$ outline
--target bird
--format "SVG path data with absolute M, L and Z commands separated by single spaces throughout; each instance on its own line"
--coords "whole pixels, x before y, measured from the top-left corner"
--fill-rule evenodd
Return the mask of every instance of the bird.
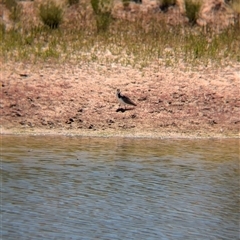
M 126 96 L 121 94 L 121 93 L 120 89 L 117 89 L 116 96 L 120 104 L 121 106 L 121 104 L 125 105 L 125 109 L 126 109 L 126 105 L 138 106 Z

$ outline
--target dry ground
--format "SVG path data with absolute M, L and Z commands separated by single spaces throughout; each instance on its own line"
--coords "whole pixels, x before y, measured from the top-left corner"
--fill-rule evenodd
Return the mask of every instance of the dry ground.
M 152 66 L 141 71 L 133 68 L 114 65 L 105 66 L 96 64 L 86 65 L 82 64 L 76 65 L 61 65 L 44 63 L 37 65 L 18 63 L 5 63 L 3 69 L 1 78 L 0 113 L 1 117 L 0 121 L 2 133 L 70 134 L 108 136 L 167 137 L 238 137 L 240 122 L 239 110 L 240 102 L 239 94 L 240 74 L 240 65 L 213 70 L 203 67 L 195 71 L 183 69 L 175 69 L 156 66 Z M 117 111 L 118 105 L 115 94 L 118 87 L 138 105 L 134 108 L 130 107 L 125 111 Z
M 194 71 L 181 67 L 177 68 L 166 68 L 162 66 L 153 65 L 141 71 L 130 67 L 124 67 L 119 65 L 79 64 L 61 64 L 43 63 L 32 64 L 12 62 L 5 62 L 2 58 L 1 63 L 0 119 L 1 133 L 37 133 L 44 134 L 51 133 L 108 136 L 113 135 L 153 137 L 238 137 L 240 122 L 239 110 L 240 102 L 239 94 L 240 76 L 240 66 L 236 64 L 219 69 L 200 67 Z M 234 19 L 232 14 L 226 14 L 227 10 L 223 0 L 206 0 L 198 21 L 214 25 L 217 30 L 219 23 L 228 26 Z M 138 105 L 134 108 L 128 108 L 125 112 L 117 111 L 118 105 L 115 94 L 118 87 Z M 38 22 L 35 5 L 31 2 L 26 2 L 22 22 L 24 26 L 28 23 L 32 24 Z M 115 8 L 115 15 L 122 17 L 133 16 L 140 11 L 148 13 L 154 6 L 149 9 L 147 4 L 143 5 L 132 4 L 132 11 L 124 11 L 119 8 Z M 179 8 L 171 8 L 168 14 L 162 14 L 170 25 L 185 18 L 181 15 L 181 1 L 179 0 Z M 78 8 L 68 8 L 66 15 L 71 14 L 73 21 L 77 22 L 73 16 L 79 16 Z M 4 23 L 7 29 L 9 24 L 7 11 L 0 11 Z M 182 19 L 178 19 L 175 11 L 179 12 Z M 207 18 L 213 16 L 214 21 Z

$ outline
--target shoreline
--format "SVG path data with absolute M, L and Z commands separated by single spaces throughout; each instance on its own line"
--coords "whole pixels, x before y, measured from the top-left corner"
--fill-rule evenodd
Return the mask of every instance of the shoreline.
M 239 83 L 240 77 L 236 67 L 228 67 L 216 70 L 207 69 L 195 72 L 176 69 L 157 68 L 150 67 L 141 72 L 136 69 L 123 67 L 109 69 L 103 66 L 85 68 L 79 65 L 67 65 L 61 66 L 44 64 L 36 66 L 31 64 L 21 65 L 5 64 L 2 81 L 1 82 L 0 103 L 0 117 L 1 134 L 32 135 L 62 135 L 81 136 L 114 137 L 151 138 L 183 138 L 187 139 L 206 138 L 239 138 L 240 121 L 239 116 L 240 101 L 239 96 Z M 116 89 L 119 89 L 138 105 L 134 107 L 129 107 L 123 111 L 119 111 L 118 101 L 116 97 Z
M 146 132 L 128 131 L 117 131 L 111 130 L 113 131 L 85 130 L 79 130 L 53 129 L 19 129 L 21 128 L 6 129 L 2 128 L 1 131 L 1 136 L 11 136 L 9 135 L 18 136 L 55 136 L 78 137 L 83 137 L 106 138 L 120 138 L 143 139 L 183 139 L 193 140 L 198 139 L 240 139 L 240 136 L 237 134 L 231 134 L 227 135 L 225 134 L 209 133 L 201 133 L 197 132 L 196 134 L 172 132 L 150 132 L 144 131 Z

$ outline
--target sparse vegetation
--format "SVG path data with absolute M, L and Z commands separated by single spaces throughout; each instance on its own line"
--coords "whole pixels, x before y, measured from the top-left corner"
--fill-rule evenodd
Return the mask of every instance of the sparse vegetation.
M 125 10 L 126 9 L 129 7 L 130 1 L 131 0 L 122 0 L 122 2 Z
M 12 8 L 10 12 L 10 18 L 13 22 L 14 24 L 14 28 L 15 26 L 15 24 L 19 22 L 21 18 L 22 13 L 22 9 L 20 5 L 16 5 L 13 7 Z
M 240 61 L 239 42 L 240 31 L 235 28 L 231 28 L 223 32 L 219 35 L 206 35 L 202 32 L 196 33 L 190 30 L 183 34 L 180 28 L 173 28 L 169 31 L 160 28 L 157 33 L 151 32 L 147 34 L 141 29 L 138 32 L 135 28 L 134 23 L 126 25 L 125 22 L 118 23 L 121 30 L 121 35 L 118 31 L 113 29 L 106 34 L 102 35 L 89 34 L 88 32 L 63 30 L 53 31 L 41 28 L 34 29 L 30 32 L 23 34 L 19 31 L 12 31 L 5 33 L 1 36 L 2 46 L 2 53 L 6 59 L 26 60 L 31 59 L 37 60 L 56 59 L 57 61 L 86 62 L 90 62 L 94 61 L 103 64 L 114 63 L 124 65 L 128 65 L 139 68 L 142 68 L 154 62 L 161 65 L 172 66 L 176 66 L 183 61 L 186 64 L 195 65 L 202 64 L 207 65 L 215 64 L 219 66 L 226 64 L 226 61 Z
M 68 4 L 71 6 L 75 4 L 78 4 L 79 2 L 79 0 L 68 0 Z
M 17 1 L 15 0 L 3 0 L 3 2 L 9 11 L 13 10 L 11 9 L 17 6 Z
M 61 8 L 56 8 L 61 10 L 60 13 L 61 18 L 55 24 L 55 21 L 48 23 L 49 28 L 43 27 L 35 27 L 30 30 L 25 31 L 21 28 L 9 31 L 1 31 L 0 38 L 2 45 L 1 55 L 5 60 L 27 61 L 30 59 L 34 61 L 48 60 L 60 62 L 69 61 L 72 63 L 87 62 L 97 62 L 101 64 L 114 64 L 129 65 L 140 69 L 152 64 L 168 66 L 179 66 L 179 64 L 184 64 L 192 66 L 205 65 L 203 66 L 212 65 L 220 66 L 233 62 L 240 62 L 240 29 L 233 26 L 218 34 L 216 34 L 212 31 L 205 32 L 196 26 L 169 26 L 162 22 L 157 22 L 153 19 L 145 25 L 140 21 L 131 22 L 120 19 L 97 25 L 99 34 L 96 34 L 96 29 L 82 28 L 72 30 L 70 26 L 53 31 L 51 30 L 58 27 L 62 18 L 62 12 Z M 103 12 L 99 8 L 108 9 L 101 5 L 100 0 L 92 0 L 92 6 L 94 11 L 94 15 L 89 21 L 93 21 L 96 16 L 104 20 Z M 106 18 L 110 18 L 108 14 Z
M 235 21 L 236 25 L 240 28 L 240 1 L 238 0 L 233 0 L 231 4 L 232 8 L 236 14 L 237 15 Z
M 130 0 L 136 3 L 141 4 L 142 2 L 142 0 Z
M 112 20 L 111 12 L 112 6 L 112 0 L 91 0 L 91 4 L 95 15 L 96 22 L 97 32 L 106 32 L 109 28 L 110 24 Z
M 58 28 L 63 18 L 63 11 L 61 7 L 57 5 L 56 4 L 54 1 L 47 1 L 49 2 L 40 5 L 39 11 L 40 17 L 42 21 L 44 24 L 52 29 L 54 29 Z
M 176 4 L 176 0 L 163 0 L 161 1 L 160 2 L 160 9 L 165 12 L 167 11 L 170 6 L 174 6 Z
M 18 22 L 19 21 L 20 21 L 21 14 L 22 10 L 20 5 L 18 4 L 16 0 L 5 0 L 4 2 L 7 8 L 10 12 L 10 16 L 9 14 L 10 19 L 14 22 L 14 24 Z
M 232 3 L 232 7 L 233 9 L 236 13 L 240 14 L 240 1 L 238 0 L 233 0 Z
M 201 2 L 198 0 L 185 0 L 185 2 L 186 16 L 188 17 L 189 21 L 189 23 L 193 25 L 195 24 L 198 17 L 201 6 Z

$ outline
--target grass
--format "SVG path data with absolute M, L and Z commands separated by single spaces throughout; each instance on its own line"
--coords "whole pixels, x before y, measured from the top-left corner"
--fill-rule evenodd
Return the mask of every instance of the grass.
M 15 0 L 3 0 L 3 2 L 8 10 L 9 10 L 9 18 L 13 21 L 14 25 L 19 21 L 20 21 L 21 16 L 22 12 L 21 6 L 17 4 L 17 1 Z
M 240 1 L 238 0 L 233 0 L 231 4 L 231 6 L 233 10 L 237 15 L 235 19 L 236 26 L 237 24 L 240 29 Z
M 110 24 L 112 20 L 111 10 L 112 8 L 112 4 L 111 0 L 91 0 L 91 5 L 93 10 L 95 14 L 95 18 L 96 22 L 97 32 L 106 32 L 109 28 Z
M 172 6 L 176 5 L 176 0 L 163 0 L 161 1 L 160 2 L 160 6 L 161 10 L 165 12 L 166 11 L 167 11 L 170 6 Z
M 54 29 L 44 26 L 34 27 L 30 29 L 19 28 L 11 31 L 1 31 L 0 36 L 0 40 L 2 44 L 2 49 L 0 56 L 7 61 L 24 61 L 39 62 L 50 61 L 58 63 L 62 63 L 67 62 L 72 64 L 89 63 L 95 62 L 99 64 L 118 64 L 126 66 L 131 66 L 140 69 L 152 65 L 178 67 L 183 64 L 190 66 L 215 66 L 220 67 L 227 64 L 240 62 L 240 32 L 239 28 L 232 26 L 218 34 L 211 31 L 203 32 L 200 28 L 191 26 L 168 26 L 163 22 L 157 24 L 153 21 L 148 24 L 147 30 L 141 23 L 141 21 L 131 22 L 124 20 L 113 20 L 105 31 L 96 31 L 82 28 L 72 30 L 70 27 Z
M 198 17 L 201 6 L 201 2 L 198 0 L 185 0 L 185 3 L 186 15 L 189 20 L 189 23 L 193 25 L 195 24 Z
M 17 7 L 17 1 L 15 0 L 3 0 L 3 2 L 5 5 L 7 9 L 11 11 L 11 9 Z
M 59 27 L 59 26 L 62 21 L 63 17 L 63 13 L 62 8 L 52 1 L 47 1 L 49 2 L 40 5 L 39 11 L 40 17 L 44 25 L 45 25 L 51 28 L 51 29 L 55 29 Z
M 79 2 L 79 0 L 68 0 L 68 4 L 71 6 L 75 4 L 78 4 Z
M 122 0 L 122 3 L 125 10 L 127 10 L 128 9 L 130 4 L 130 0 Z

